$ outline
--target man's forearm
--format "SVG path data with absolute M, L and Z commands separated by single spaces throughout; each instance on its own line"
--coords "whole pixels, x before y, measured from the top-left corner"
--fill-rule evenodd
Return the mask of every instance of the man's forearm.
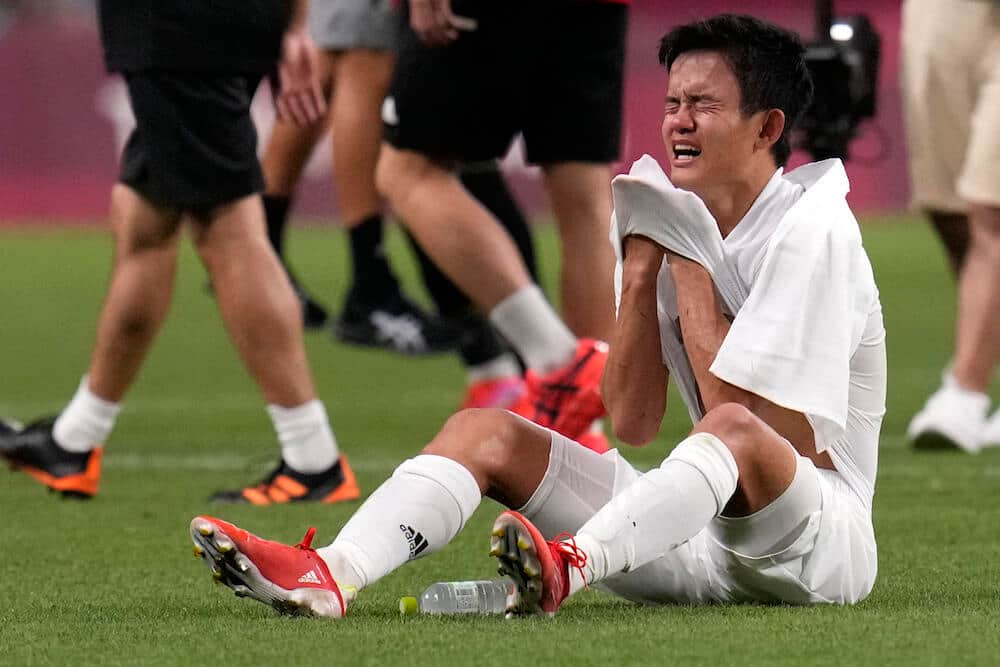
M 708 272 L 698 264 L 672 254 L 669 258 L 672 275 L 676 285 L 679 316 L 686 351 L 697 381 L 703 410 L 707 412 L 725 403 L 737 403 L 746 407 L 794 445 L 799 452 L 811 458 L 820 467 L 833 467 L 829 456 L 816 454 L 813 429 L 804 415 L 779 406 L 756 394 L 719 379 L 709 371 L 730 328 L 730 323 L 723 313 L 718 295 Z
M 697 382 L 703 408 L 706 412 L 725 402 L 738 402 L 749 407 L 754 395 L 719 379 L 708 372 L 730 328 L 730 324 L 723 314 L 720 301 L 709 272 L 692 260 L 670 253 L 669 258 L 671 273 L 676 286 L 678 312 L 685 349 Z
M 656 436 L 664 414 L 667 378 L 667 372 L 661 358 L 656 288 L 656 280 L 664 253 L 645 239 L 633 242 L 630 238 L 625 240 L 627 249 L 623 275 L 622 299 L 602 383 L 602 393 L 616 436 L 629 444 L 638 445 L 647 443 Z M 649 244 L 646 248 L 638 244 Z

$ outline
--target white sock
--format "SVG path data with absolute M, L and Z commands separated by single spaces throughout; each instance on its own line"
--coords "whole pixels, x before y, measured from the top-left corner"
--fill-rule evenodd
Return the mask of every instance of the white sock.
M 519 377 L 521 374 L 521 370 L 514 356 L 508 353 L 504 353 L 499 356 L 484 363 L 466 367 L 466 375 L 467 383 L 471 385 L 476 382 L 487 380 L 494 380 L 509 377 Z
M 302 473 L 318 473 L 327 470 L 337 461 L 339 454 L 337 444 L 329 423 L 325 408 L 319 400 L 313 400 L 293 408 L 285 408 L 275 405 L 268 405 L 267 410 L 272 419 L 281 446 L 282 458 L 288 466 Z
M 107 401 L 93 394 L 88 388 L 88 376 L 84 375 L 73 398 L 56 420 L 53 429 L 53 436 L 58 445 L 64 449 L 75 452 L 86 452 L 104 444 L 112 431 L 121 408 L 121 404 Z
M 541 373 L 547 373 L 568 362 L 575 353 L 577 340 L 549 304 L 537 285 L 530 285 L 519 290 L 495 306 L 489 314 L 490 321 L 521 356 L 529 368 Z
M 736 489 L 738 474 L 736 462 L 728 448 L 714 434 L 698 433 L 688 437 L 678 445 L 660 467 L 645 474 L 615 497 L 582 526 L 575 537 L 576 544 L 588 555 L 585 573 L 587 583 L 592 584 L 610 575 L 633 570 L 661 556 L 694 536 L 722 511 Z M 583 586 L 582 579 L 571 572 L 571 593 Z
M 388 480 L 375 490 L 351 518 L 330 545 L 317 550 L 328 566 L 334 579 L 344 586 L 360 589 L 371 584 L 410 560 L 434 553 L 455 537 L 478 506 L 482 498 L 479 486 L 469 470 L 450 458 L 423 454 L 403 462 Z
M 973 405 L 984 414 L 988 411 L 990 403 L 990 398 L 988 394 L 974 390 L 962 387 L 954 375 L 953 370 L 949 367 L 942 376 L 941 390 L 954 394 L 962 400 L 966 401 Z

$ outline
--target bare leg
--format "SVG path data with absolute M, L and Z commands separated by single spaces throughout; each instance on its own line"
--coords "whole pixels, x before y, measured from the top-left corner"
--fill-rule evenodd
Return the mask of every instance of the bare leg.
M 736 491 L 725 507 L 724 514 L 728 516 L 746 516 L 762 509 L 779 497 L 791 483 L 797 464 L 797 455 L 785 440 L 766 423 L 742 406 L 735 404 L 723 404 L 709 412 L 692 430 L 692 434 L 704 432 L 710 433 L 720 439 L 733 455 L 739 471 L 739 475 Z
M 522 507 L 538 487 L 548 467 L 551 436 L 548 431 L 505 410 L 493 409 L 459 411 L 449 419 L 441 430 L 424 449 L 422 453 L 441 456 L 454 460 L 469 470 L 480 487 L 481 493 L 511 508 Z
M 328 119 L 324 118 L 311 125 L 302 126 L 276 119 L 270 134 L 261 163 L 265 181 L 265 192 L 269 195 L 289 197 L 293 194 L 306 164 L 312 154 L 314 147 L 327 129 Z
M 119 184 L 112 189 L 111 204 L 111 225 L 115 241 L 115 260 L 109 288 L 99 319 L 96 341 L 88 371 L 90 391 L 106 401 L 119 403 L 137 375 L 151 344 L 161 327 L 169 308 L 175 274 L 181 216 L 178 211 L 158 208 L 129 187 Z
M 1000 356 L 1000 207 L 973 205 L 969 212 L 970 245 L 960 277 L 955 360 L 953 373 L 961 388 L 982 393 L 986 392 Z
M 381 200 L 375 186 L 375 171 L 380 149 L 382 129 L 380 118 L 380 107 L 388 89 L 395 60 L 393 52 L 357 49 L 338 54 L 334 66 L 335 93 L 332 100 L 331 121 L 334 161 L 333 168 L 333 181 L 338 194 L 341 216 L 346 227 L 350 228 L 382 210 Z
M 452 171 L 415 152 L 397 149 L 384 142 L 377 170 L 378 185 L 419 243 L 447 276 L 466 293 L 481 312 L 488 313 L 500 302 L 520 289 L 531 285 L 531 279 L 514 243 L 496 219 L 468 194 Z
M 197 223 L 195 229 L 195 244 L 211 278 L 226 327 L 248 369 L 260 387 L 268 403 L 283 407 L 296 407 L 316 398 L 302 340 L 302 322 L 299 306 L 288 279 L 266 238 L 262 205 L 259 196 L 250 196 L 219 208 Z
M 593 163 L 571 162 L 545 166 L 546 183 L 550 194 L 562 244 L 561 295 L 563 317 L 575 335 L 610 340 L 614 323 L 613 277 L 614 259 L 612 249 L 607 240 L 611 210 L 611 171 L 609 165 Z

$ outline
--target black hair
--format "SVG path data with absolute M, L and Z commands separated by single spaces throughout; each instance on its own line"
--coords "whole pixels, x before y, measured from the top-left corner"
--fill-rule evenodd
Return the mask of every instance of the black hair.
M 804 57 L 805 48 L 799 36 L 793 32 L 748 15 L 725 14 L 676 27 L 662 38 L 659 49 L 659 61 L 668 71 L 676 59 L 685 52 L 704 50 L 718 52 L 725 58 L 734 73 L 740 87 L 741 111 L 745 117 L 767 109 L 780 109 L 785 115 L 785 130 L 772 148 L 772 153 L 778 166 L 785 166 L 791 152 L 790 133 L 812 101 L 813 85 Z

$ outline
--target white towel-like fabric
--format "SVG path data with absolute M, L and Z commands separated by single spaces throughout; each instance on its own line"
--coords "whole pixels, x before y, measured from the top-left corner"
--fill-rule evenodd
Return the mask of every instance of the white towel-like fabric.
M 862 246 L 859 227 L 844 198 L 850 187 L 841 161 L 833 159 L 806 165 L 782 177 L 786 182 L 802 187 L 801 195 L 785 210 L 763 245 L 763 258 L 748 277 L 727 254 L 727 244 L 704 203 L 693 193 L 674 187 L 653 157 L 643 156 L 629 172 L 613 179 L 615 210 L 612 218 L 611 239 L 618 261 L 615 277 L 616 296 L 620 307 L 623 238 L 633 234 L 648 237 L 666 248 L 700 263 L 711 275 L 725 309 L 736 317 L 709 371 L 721 379 L 787 408 L 805 414 L 814 429 L 817 450 L 822 453 L 835 444 L 834 460 L 867 480 L 857 488 L 865 496 L 874 484 L 874 453 L 859 464 L 849 452 L 848 426 L 852 386 L 852 357 L 864 336 L 882 345 L 881 312 L 870 264 Z M 673 283 L 665 260 L 658 279 L 658 307 L 664 360 L 695 422 L 701 417 L 695 380 L 681 340 Z M 879 370 L 876 357 L 864 374 L 871 379 L 873 394 L 864 404 L 864 417 L 877 420 L 875 438 L 884 408 L 884 367 Z M 878 406 L 878 381 L 882 381 L 882 408 Z M 739 225 L 751 223 L 753 208 Z M 780 169 L 773 180 L 782 178 Z

